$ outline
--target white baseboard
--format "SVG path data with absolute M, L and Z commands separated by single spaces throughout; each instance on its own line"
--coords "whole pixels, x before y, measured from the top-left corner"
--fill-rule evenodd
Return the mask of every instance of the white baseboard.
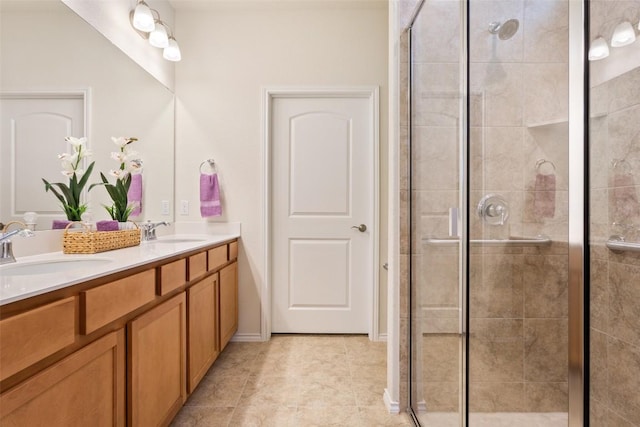
M 386 407 L 390 414 L 399 414 L 400 412 L 399 402 L 398 401 L 394 401 L 392 400 L 390 395 L 388 389 L 385 388 L 383 398 Z
M 236 333 L 231 339 L 232 342 L 264 342 L 260 333 Z
M 387 333 L 380 333 L 379 335 L 378 333 L 377 341 L 380 342 L 387 342 Z

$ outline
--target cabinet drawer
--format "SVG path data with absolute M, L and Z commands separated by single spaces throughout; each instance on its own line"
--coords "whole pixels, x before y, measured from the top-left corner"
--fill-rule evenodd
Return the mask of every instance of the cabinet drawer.
M 188 280 L 191 281 L 199 277 L 204 275 L 207 271 L 207 252 L 204 252 L 188 257 Z
M 228 261 L 227 254 L 227 245 L 224 245 L 208 250 L 208 271 L 216 270 L 223 265 Z
M 231 242 L 229 245 L 229 257 L 228 255 L 229 260 L 232 260 L 237 259 L 238 253 L 238 243 L 236 240 L 235 242 Z
M 75 342 L 76 329 L 76 297 L 70 297 L 1 321 L 0 326 L 0 381 L 4 379 Z
M 142 306 L 155 298 L 155 270 L 151 269 L 80 293 L 81 321 L 81 330 L 82 334 L 88 334 Z
M 186 259 L 181 259 L 160 267 L 160 277 L 158 293 L 160 295 L 164 295 L 182 286 L 186 283 Z

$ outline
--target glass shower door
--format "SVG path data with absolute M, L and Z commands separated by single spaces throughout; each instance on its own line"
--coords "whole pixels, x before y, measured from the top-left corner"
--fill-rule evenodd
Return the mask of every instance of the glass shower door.
M 409 69 L 411 90 L 410 141 L 410 159 L 411 231 L 410 235 L 411 257 L 411 354 L 412 378 L 410 394 L 411 406 L 421 426 L 445 427 L 461 425 L 463 414 L 463 384 L 464 360 L 462 263 L 460 237 L 462 233 L 461 208 L 464 195 L 462 191 L 463 152 L 465 133 L 464 59 L 462 49 L 460 20 L 462 3 L 458 1 L 424 2 L 407 36 L 411 53 Z
M 525 1 L 494 1 L 471 0 L 469 4 L 469 83 L 471 103 L 469 141 L 470 158 L 469 175 L 469 257 L 468 398 L 469 426 L 567 426 L 568 398 L 568 43 L 568 2 L 564 0 Z

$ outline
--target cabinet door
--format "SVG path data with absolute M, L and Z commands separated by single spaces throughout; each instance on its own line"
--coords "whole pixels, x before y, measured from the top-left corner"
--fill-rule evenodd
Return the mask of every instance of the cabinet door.
M 129 347 L 128 348 L 129 376 L 128 381 L 129 425 L 149 427 L 168 424 L 186 400 L 186 298 L 183 292 L 147 312 L 129 323 L 128 328 Z
M 219 354 L 218 323 L 218 274 L 214 274 L 191 287 L 187 291 L 188 316 L 187 320 L 188 332 L 188 373 L 189 379 L 188 383 L 189 393 L 192 393 L 200 381 Z
M 237 330 L 238 326 L 238 293 L 237 270 L 237 262 L 235 262 L 220 270 L 220 290 L 219 294 L 220 314 L 220 349 L 222 350 Z
M 0 426 L 125 426 L 125 340 L 124 329 L 109 334 L 70 355 L 64 359 L 0 395 Z

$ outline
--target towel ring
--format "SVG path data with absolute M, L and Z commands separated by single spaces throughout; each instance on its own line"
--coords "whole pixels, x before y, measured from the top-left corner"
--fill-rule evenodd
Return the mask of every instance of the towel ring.
M 544 159 L 538 159 L 536 163 L 536 169 L 539 173 L 540 171 L 541 166 L 547 163 L 551 165 L 553 169 L 552 173 L 554 173 L 556 172 L 556 168 L 554 163 L 551 161 Z
M 213 172 L 217 172 L 215 161 L 212 159 L 207 159 L 200 164 L 199 168 L 199 172 L 202 173 L 203 173 L 203 169 L 202 169 L 207 163 Z

